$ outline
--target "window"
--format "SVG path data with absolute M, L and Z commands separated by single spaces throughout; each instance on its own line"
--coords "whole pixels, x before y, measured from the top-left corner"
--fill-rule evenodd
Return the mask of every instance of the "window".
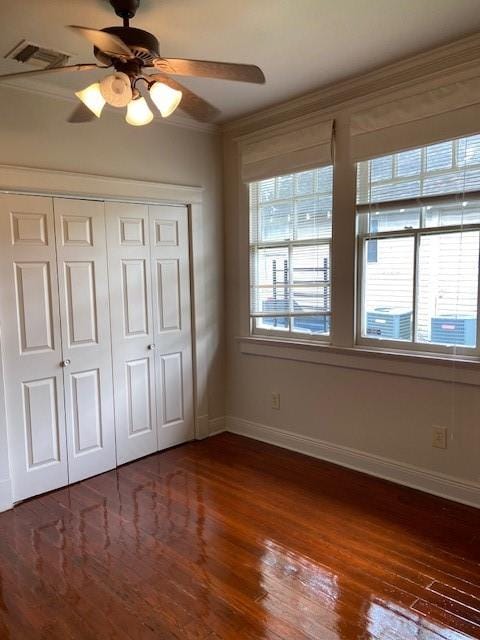
M 480 136 L 472 136 L 360 162 L 357 166 L 357 228 L 359 240 L 359 342 L 391 344 L 403 348 L 431 351 L 460 351 L 471 354 L 479 351 L 477 326 L 478 304 L 480 226 Z
M 308 171 L 286 175 L 250 183 L 250 304 L 252 333 L 259 333 L 324 339 L 329 336 L 331 320 L 330 295 L 331 244 L 332 228 L 332 190 L 333 168 L 329 166 Z

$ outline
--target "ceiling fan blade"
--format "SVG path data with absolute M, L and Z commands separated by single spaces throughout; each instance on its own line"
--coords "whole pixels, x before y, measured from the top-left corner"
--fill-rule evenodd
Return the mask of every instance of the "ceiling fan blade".
M 163 74 L 154 74 L 146 76 L 149 81 L 159 81 L 174 89 L 181 91 L 183 95 L 178 108 L 182 110 L 189 115 L 198 121 L 203 122 L 212 122 L 221 114 L 220 110 L 215 107 L 186 87 L 175 80 Z
M 59 67 L 53 67 L 44 69 L 15 73 L 8 74 L 0 76 L 0 82 L 6 80 L 7 80 L 25 77 L 30 77 L 38 75 L 61 72 L 86 71 L 96 69 L 104 69 L 109 67 L 100 66 L 93 64 L 78 64 Z
M 103 31 L 75 25 L 69 25 L 69 28 L 80 34 L 100 50 L 110 56 L 131 59 L 135 58 L 128 46 L 117 36 Z
M 261 69 L 254 65 L 221 62 L 171 58 L 159 58 L 154 61 L 154 66 L 160 70 L 170 74 L 178 75 L 204 77 L 245 82 L 261 84 L 265 84 L 265 77 Z
M 70 123 L 85 123 L 90 122 L 95 120 L 96 118 L 95 114 L 87 107 L 81 102 L 72 112 L 67 120 Z

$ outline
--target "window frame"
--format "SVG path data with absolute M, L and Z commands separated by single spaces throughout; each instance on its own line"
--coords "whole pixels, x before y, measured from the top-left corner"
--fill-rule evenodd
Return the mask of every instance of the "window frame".
M 420 241 L 423 236 L 436 235 L 474 231 L 480 232 L 480 223 L 451 225 L 431 227 L 422 227 L 424 212 L 421 213 L 420 227 L 380 232 L 369 233 L 366 227 L 366 221 L 359 218 L 358 214 L 380 209 L 384 211 L 410 207 L 424 207 L 428 203 L 460 203 L 466 199 L 480 201 L 480 192 L 468 192 L 464 194 L 452 193 L 394 201 L 368 204 L 370 205 L 356 205 L 357 227 L 357 265 L 356 288 L 357 294 L 355 330 L 355 344 L 359 346 L 374 348 L 379 351 L 383 350 L 408 352 L 422 354 L 438 354 L 461 355 L 476 357 L 480 357 L 480 258 L 477 276 L 477 302 L 476 347 L 466 347 L 459 345 L 446 345 L 416 342 L 416 333 L 418 302 L 419 256 Z M 362 333 L 365 308 L 364 302 L 365 298 L 366 266 L 367 254 L 366 243 L 370 240 L 395 237 L 414 238 L 412 309 L 412 337 L 410 341 L 373 338 L 366 337 Z
M 262 181 L 261 179 L 247 183 L 248 229 L 248 291 L 249 335 L 253 337 L 267 337 L 283 341 L 331 344 L 333 316 L 332 309 L 332 264 L 333 242 L 333 228 L 329 238 L 324 237 L 310 239 L 267 241 L 251 243 L 251 224 L 252 220 L 251 211 L 251 185 Z M 329 287 L 330 311 L 326 312 L 316 312 L 294 313 L 290 311 L 285 313 L 278 313 L 278 317 L 288 318 L 289 330 L 262 327 L 258 326 L 258 321 L 263 317 L 274 317 L 274 313 L 252 312 L 252 293 L 254 289 L 271 288 L 271 285 L 253 285 L 252 280 L 252 265 L 258 250 L 286 248 L 288 252 L 289 280 L 292 284 L 287 285 L 287 289 L 312 288 L 312 283 L 298 284 L 293 284 L 292 272 L 293 264 L 291 257 L 294 247 L 317 247 L 320 246 L 328 246 L 328 254 L 329 275 L 328 280 L 319 282 L 318 287 Z M 321 316 L 329 319 L 329 334 L 314 334 L 292 330 L 292 319 L 299 316 L 310 317 Z M 334 163 L 320 165 L 300 171 L 272 176 L 275 179 L 290 175 L 296 176 L 307 171 L 315 171 L 326 168 L 331 168 L 332 174 L 331 189 L 330 193 L 332 200 L 331 210 L 332 226 L 333 224 L 333 203 Z M 288 202 L 305 197 L 319 195 L 324 195 L 328 192 L 315 191 L 311 194 L 303 194 L 289 198 L 283 198 L 275 199 L 275 203 Z M 258 199 L 257 207 L 261 206 Z M 259 215 L 257 210 L 257 220 Z
M 365 159 L 369 162 L 385 157 L 391 157 L 391 179 L 376 180 L 370 183 L 370 189 L 373 182 L 376 187 L 385 182 L 391 185 L 396 185 L 409 180 L 418 179 L 422 186 L 425 180 L 433 178 L 440 178 L 451 173 L 453 167 L 460 168 L 466 171 L 470 168 L 466 161 L 463 165 L 459 157 L 460 151 L 457 143 L 470 137 L 480 136 L 479 132 L 468 136 L 462 136 L 439 141 L 418 147 L 399 149 L 386 155 Z M 369 191 L 368 172 L 362 172 L 360 181 L 358 178 L 358 167 L 365 161 L 356 161 L 355 166 L 355 197 L 356 207 L 365 208 L 369 205 L 373 208 L 384 207 L 392 203 L 387 200 L 374 201 L 363 199 Z M 448 142 L 453 143 L 452 150 L 452 168 L 441 167 L 427 170 L 428 156 L 427 150 L 433 146 L 437 146 Z M 478 192 L 474 190 L 465 192 L 447 191 L 441 194 L 408 196 L 404 198 L 395 198 L 395 203 L 398 207 L 411 205 L 412 201 L 432 199 L 436 203 L 443 199 L 447 200 L 457 198 L 463 198 L 464 194 L 470 198 Z M 421 151 L 420 163 L 421 173 L 417 175 L 411 174 L 404 176 L 398 176 L 398 156 L 403 153 L 410 152 L 417 150 Z M 360 193 L 363 200 L 357 200 Z

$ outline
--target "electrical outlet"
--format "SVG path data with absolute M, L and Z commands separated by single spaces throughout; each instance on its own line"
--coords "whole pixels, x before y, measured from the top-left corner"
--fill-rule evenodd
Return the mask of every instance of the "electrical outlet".
M 279 410 L 280 408 L 280 393 L 276 392 L 272 392 L 271 397 L 271 405 L 273 409 Z
M 447 428 L 440 426 L 433 426 L 432 431 L 432 446 L 437 448 L 446 449 L 447 447 Z

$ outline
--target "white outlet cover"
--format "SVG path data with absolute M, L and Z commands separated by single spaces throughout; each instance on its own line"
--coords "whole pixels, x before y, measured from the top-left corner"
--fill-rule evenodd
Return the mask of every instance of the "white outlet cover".
M 280 409 L 280 394 L 277 392 L 272 392 L 271 397 L 271 404 L 273 409 Z
M 432 431 L 432 446 L 436 448 L 447 449 L 447 427 L 439 426 L 433 426 Z

